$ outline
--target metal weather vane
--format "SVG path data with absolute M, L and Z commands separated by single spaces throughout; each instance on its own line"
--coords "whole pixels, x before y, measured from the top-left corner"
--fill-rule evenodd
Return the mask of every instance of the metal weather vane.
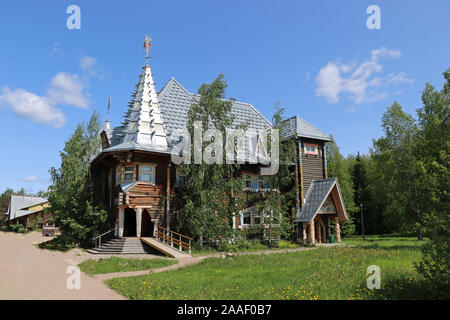
M 152 45 L 152 39 L 147 35 L 146 34 L 144 42 L 144 46 L 146 57 L 146 64 L 148 64 L 149 54 L 150 49 Z
M 107 111 L 108 109 L 107 114 L 107 121 L 109 121 L 110 113 L 111 98 L 112 97 L 109 97 L 108 102 Z

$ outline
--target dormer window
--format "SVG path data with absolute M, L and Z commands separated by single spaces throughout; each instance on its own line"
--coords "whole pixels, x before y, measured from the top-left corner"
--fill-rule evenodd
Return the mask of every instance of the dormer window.
M 304 150 L 305 154 L 318 155 L 318 145 L 316 144 L 304 143 Z
M 124 171 L 124 182 L 133 182 L 134 180 L 134 173 L 135 167 L 133 166 L 125 166 Z

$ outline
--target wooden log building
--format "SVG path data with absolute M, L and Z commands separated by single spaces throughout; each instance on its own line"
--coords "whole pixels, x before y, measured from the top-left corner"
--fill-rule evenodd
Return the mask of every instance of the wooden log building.
M 174 191 L 175 186 L 181 182 L 189 183 L 178 171 L 176 166 L 171 160 L 171 150 L 176 143 L 175 130 L 186 128 L 188 110 L 198 96 L 189 92 L 172 77 L 158 93 L 156 90 L 151 68 L 148 63 L 148 49 L 146 62 L 121 125 L 112 128 L 108 118 L 101 131 L 102 149 L 91 162 L 92 172 L 96 174 L 104 174 L 107 180 L 106 195 L 111 214 L 115 217 L 115 237 L 155 237 L 159 226 L 169 229 L 175 218 L 171 211 L 169 197 Z M 328 242 L 331 236 L 329 231 L 330 221 L 336 222 L 336 239 L 340 242 L 339 221 L 348 219 L 336 179 L 327 179 L 325 145 L 331 138 L 296 115 L 287 120 L 286 127 L 282 133 L 286 138 L 294 139 L 297 147 L 295 185 L 297 197 L 294 205 L 296 212 L 295 222 L 299 225 L 298 233 L 301 240 L 312 242 Z M 232 101 L 232 112 L 235 116 L 236 125 L 247 122 L 251 130 L 263 130 L 271 127 L 271 123 L 254 107 L 247 103 Z M 264 189 L 266 177 L 258 175 L 261 163 L 247 163 L 241 173 L 245 176 L 247 192 L 260 192 Z M 261 213 L 251 207 L 235 213 L 233 228 L 240 229 L 261 224 Z M 146 48 L 150 48 L 146 39 Z

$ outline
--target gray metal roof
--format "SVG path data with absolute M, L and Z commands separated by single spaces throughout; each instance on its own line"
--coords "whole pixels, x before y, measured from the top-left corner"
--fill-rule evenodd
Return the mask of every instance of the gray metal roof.
M 167 132 L 172 132 L 177 129 L 186 128 L 188 117 L 188 112 L 192 104 L 196 102 L 199 96 L 189 92 L 177 81 L 172 77 L 159 93 L 158 96 L 159 103 L 164 124 Z M 248 129 L 260 130 L 271 127 L 271 123 L 257 110 L 250 104 L 234 101 L 232 101 L 231 113 L 235 116 L 233 127 L 237 127 L 238 125 L 247 123 L 249 124 Z
M 125 121 L 119 126 L 112 128 L 108 121 L 101 130 L 105 132 L 110 144 L 109 148 L 105 149 L 101 152 L 107 152 L 123 150 L 139 150 L 163 153 L 169 153 L 172 146 L 180 141 L 173 133 L 178 129 L 185 129 L 187 125 L 188 112 L 192 104 L 199 100 L 199 95 L 191 93 L 172 77 L 157 94 L 154 88 L 153 78 L 149 66 L 145 66 L 136 90 L 129 105 L 129 109 L 125 115 Z M 246 123 L 248 132 L 256 137 L 245 143 L 245 158 L 252 163 L 266 163 L 268 155 L 256 154 L 250 151 L 256 147 L 261 131 L 272 127 L 271 122 L 264 117 L 259 111 L 250 104 L 231 100 L 227 100 L 232 103 L 231 112 L 234 116 L 233 128 Z M 287 128 L 279 134 L 289 137 L 296 135 L 330 141 L 329 137 L 299 117 L 294 117 L 287 120 Z M 151 117 L 156 117 L 154 121 L 150 119 L 150 129 L 156 124 L 162 124 L 163 133 L 147 132 L 148 118 L 147 112 Z M 145 90 L 149 90 L 149 95 L 154 97 L 148 102 L 154 105 L 152 111 L 148 110 L 148 103 L 144 99 L 148 99 Z M 153 143 L 141 143 L 150 139 Z M 154 143 L 153 139 L 158 139 L 159 143 Z M 100 152 L 92 160 L 99 156 Z
M 286 120 L 284 129 L 282 133 L 286 138 L 290 138 L 296 135 L 299 137 L 309 138 L 327 141 L 331 141 L 330 137 L 306 121 L 298 116 L 294 116 Z
M 309 222 L 313 219 L 320 208 L 330 193 L 332 189 L 336 184 L 336 178 L 330 178 L 332 179 L 313 180 L 308 190 L 305 198 L 305 202 L 301 209 L 297 214 L 297 216 L 294 221 L 297 222 Z
M 10 220 L 30 214 L 36 212 L 36 211 L 25 210 L 32 206 L 48 202 L 48 200 L 40 197 L 35 196 L 23 195 L 12 195 L 8 209 L 9 219 Z

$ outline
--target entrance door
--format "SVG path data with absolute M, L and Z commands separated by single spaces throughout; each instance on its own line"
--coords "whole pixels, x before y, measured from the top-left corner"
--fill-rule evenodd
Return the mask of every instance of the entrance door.
M 154 224 L 151 220 L 151 219 L 150 215 L 146 209 L 144 209 L 142 213 L 141 233 L 141 236 L 144 237 L 153 237 L 154 233 Z
M 124 214 L 124 227 L 123 236 L 126 237 L 136 237 L 136 211 L 131 208 L 126 208 Z

